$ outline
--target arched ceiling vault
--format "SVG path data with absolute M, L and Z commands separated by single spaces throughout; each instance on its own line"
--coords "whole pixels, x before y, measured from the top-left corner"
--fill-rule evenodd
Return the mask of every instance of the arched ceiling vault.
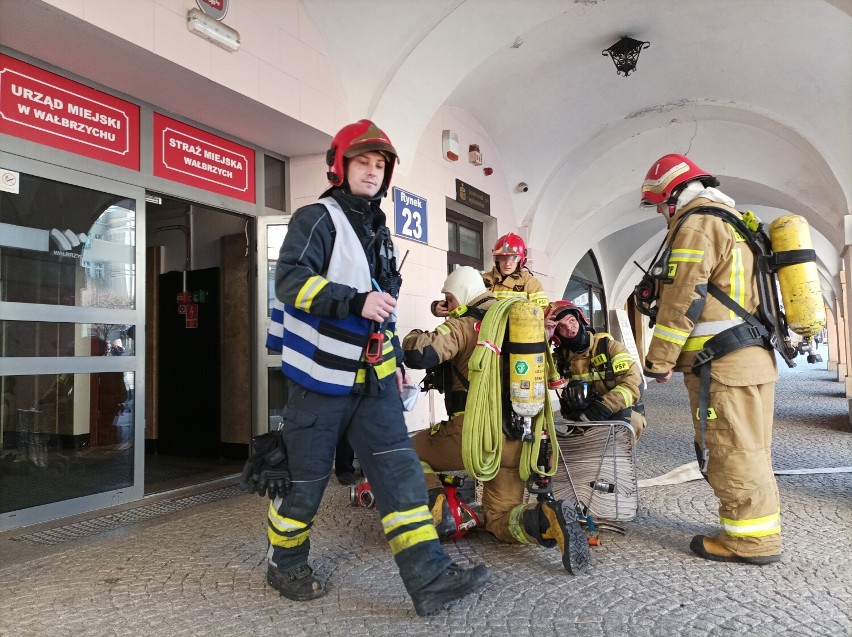
M 694 0 L 652 0 L 630 3 L 601 0 L 433 0 L 377 0 L 371 1 L 304 0 L 304 6 L 327 45 L 352 117 L 371 116 L 392 134 L 402 156 L 412 157 L 433 116 L 442 108 L 460 109 L 479 122 L 497 149 L 503 174 L 494 175 L 508 185 L 517 225 L 526 229 L 531 246 L 548 254 L 554 290 L 560 292 L 577 261 L 590 247 L 620 255 L 617 260 L 598 255 L 605 264 L 608 292 L 617 297 L 636 269 L 630 262 L 645 251 L 653 216 L 636 208 L 639 186 L 650 163 L 667 152 L 685 153 L 722 180 L 722 188 L 742 205 L 804 214 L 821 238 L 823 276 L 836 278 L 836 261 L 843 242 L 843 217 L 850 213 L 852 195 L 852 0 L 721 0 L 711 3 Z M 617 75 L 610 59 L 600 53 L 624 34 L 651 44 L 641 52 L 636 71 L 627 78 Z M 530 185 L 529 193 L 517 193 L 512 186 L 522 181 Z M 403 174 L 413 163 L 398 167 Z

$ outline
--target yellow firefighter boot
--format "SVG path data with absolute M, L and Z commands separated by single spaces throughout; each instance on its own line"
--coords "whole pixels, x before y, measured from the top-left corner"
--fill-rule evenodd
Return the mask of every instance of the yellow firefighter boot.
M 547 547 L 557 544 L 562 554 L 562 562 L 564 567 L 570 574 L 577 575 L 583 573 L 589 565 L 589 550 L 588 539 L 580 525 L 572 505 L 564 501 L 538 503 L 534 508 L 526 509 L 523 514 L 523 524 L 525 533 L 537 540 L 540 544 Z
M 447 499 L 446 492 L 443 487 L 428 490 L 429 498 L 429 507 L 438 536 L 441 541 L 445 541 L 455 534 L 458 529 L 457 523 L 450 510 Z
M 695 535 L 690 544 L 690 549 L 699 556 L 712 561 L 746 563 L 760 565 L 764 565 L 780 561 L 782 554 L 778 554 L 759 556 L 742 556 L 736 554 L 723 544 L 719 537 L 710 537 L 702 535 Z

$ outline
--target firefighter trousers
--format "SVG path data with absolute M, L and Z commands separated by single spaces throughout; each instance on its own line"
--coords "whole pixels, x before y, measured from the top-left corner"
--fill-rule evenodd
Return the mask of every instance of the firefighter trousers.
M 504 435 L 500 468 L 492 480 L 483 483 L 482 507 L 485 519 L 485 529 L 501 541 L 508 543 L 520 543 L 510 530 L 510 513 L 523 502 L 525 485 L 519 474 L 519 470 L 522 442 L 507 440 Z M 429 466 L 432 471 L 426 470 L 426 480 L 427 490 L 443 486 L 434 472 L 457 471 L 464 471 L 462 452 L 462 429 L 465 417 L 462 412 L 439 424 L 437 429 L 419 431 L 412 439 L 414 449 L 421 461 Z M 535 541 L 527 535 L 529 542 Z
M 354 393 L 344 396 L 330 396 L 309 391 L 292 381 L 288 381 L 288 402 L 284 411 L 282 431 L 292 480 L 292 489 L 285 497 L 272 500 L 268 510 L 269 561 L 272 566 L 289 570 L 308 562 L 311 528 L 331 473 L 334 454 L 339 441 L 345 436 L 355 451 L 375 496 L 384 531 L 408 593 L 418 592 L 442 573 L 452 562 L 438 539 L 428 507 L 428 497 L 419 460 L 413 450 L 404 419 L 401 399 L 392 376 L 379 382 L 378 393 L 371 395 Z
M 720 503 L 719 514 L 722 532 L 717 539 L 734 554 L 747 557 L 781 554 L 780 497 L 772 467 L 771 450 L 775 382 L 746 386 L 729 386 L 711 378 L 709 409 L 706 433 L 706 443 L 709 455 L 706 477 Z M 683 378 L 688 391 L 695 430 L 695 442 L 698 447 L 701 443 L 700 426 L 698 418 L 699 392 L 699 376 L 686 372 Z

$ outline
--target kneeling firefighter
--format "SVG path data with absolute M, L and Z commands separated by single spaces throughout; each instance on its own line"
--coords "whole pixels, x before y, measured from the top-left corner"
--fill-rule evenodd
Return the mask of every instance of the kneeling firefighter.
M 641 369 L 624 345 L 606 333 L 595 333 L 583 311 L 571 301 L 552 301 L 545 312 L 545 330 L 554 345 L 554 358 L 559 374 L 569 382 L 560 395 L 561 416 L 573 421 L 602 421 L 623 420 L 631 424 L 637 439 L 646 425 L 642 400 L 643 381 Z
M 777 300 L 774 269 L 814 260 L 813 250 L 798 249 L 772 254 L 761 225 L 750 212 L 739 213 L 733 200 L 717 188 L 720 181 L 683 155 L 671 154 L 658 159 L 649 169 L 642 187 L 642 206 L 655 207 L 669 225 L 666 238 L 634 295 L 638 309 L 650 317 L 654 331 L 646 357 L 644 374 L 666 383 L 675 371 L 683 372 L 694 423 L 694 441 L 700 467 L 719 500 L 720 533 L 713 537 L 696 535 L 689 546 L 698 555 L 708 560 L 765 564 L 780 560 L 782 550 L 779 494 L 772 467 L 771 449 L 775 383 L 778 377 L 773 347 L 791 364 L 789 348 L 783 344 L 787 328 Z
M 459 514 L 450 510 L 440 476 L 435 472 L 467 470 L 466 458 L 471 452 L 463 442 L 465 428 L 474 426 L 465 422 L 465 411 L 470 408 L 469 395 L 468 365 L 477 346 L 499 350 L 494 344 L 481 341 L 480 330 L 487 311 L 498 303 L 486 290 L 479 272 L 469 267 L 459 267 L 449 275 L 442 290 L 450 313 L 446 321 L 430 333 L 415 329 L 403 339 L 406 366 L 421 369 L 439 368 L 433 375 L 443 379 L 443 388 L 449 419 L 413 436 L 412 442 L 423 466 L 434 521 L 441 537 L 447 539 L 458 533 Z M 589 555 L 588 542 L 572 506 L 560 502 L 542 501 L 532 504 L 522 504 L 525 482 L 521 465 L 522 456 L 526 457 L 522 433 L 515 428 L 506 427 L 514 432 L 512 438 L 500 431 L 496 454 L 497 470 L 484 479 L 482 503 L 485 529 L 503 542 L 560 547 L 564 568 L 576 575 L 587 568 Z M 545 350 L 542 318 L 539 326 L 542 360 Z M 538 312 L 543 317 L 542 308 L 524 301 Z

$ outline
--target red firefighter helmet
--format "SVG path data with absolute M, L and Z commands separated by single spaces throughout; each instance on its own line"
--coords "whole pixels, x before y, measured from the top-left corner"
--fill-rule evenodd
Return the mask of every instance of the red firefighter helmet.
M 386 155 L 387 159 L 382 187 L 377 195 L 379 199 L 387 194 L 395 165 L 398 161 L 398 154 L 386 134 L 371 121 L 367 119 L 362 119 L 355 123 L 343 127 L 334 137 L 326 155 L 326 162 L 329 169 L 327 176 L 330 183 L 335 186 L 342 185 L 346 177 L 344 165 L 344 158 L 348 159 L 369 151 L 376 151 Z
M 557 322 L 564 318 L 566 314 L 573 314 L 581 326 L 580 330 L 583 331 L 583 328 L 590 329 L 590 324 L 587 317 L 581 308 L 571 301 L 563 300 L 558 300 L 549 303 L 544 313 L 545 320 L 551 318 Z M 557 347 L 561 344 L 561 340 L 556 330 L 554 330 L 551 340 Z
M 558 321 L 564 318 L 565 314 L 572 313 L 581 324 L 586 327 L 590 327 L 589 321 L 583 310 L 574 303 L 566 300 L 558 300 L 549 303 L 544 314 L 545 319 L 552 317 L 554 321 Z
M 513 233 L 509 233 L 500 237 L 495 244 L 492 253 L 493 256 L 520 256 L 519 269 L 525 266 L 527 249 L 525 244 L 521 237 Z
M 665 202 L 670 198 L 677 187 L 690 181 L 698 179 L 711 179 L 715 181 L 714 177 L 700 168 L 686 156 L 678 154 L 668 154 L 657 160 L 650 168 L 642 185 L 641 203 L 642 207 L 654 207 Z

